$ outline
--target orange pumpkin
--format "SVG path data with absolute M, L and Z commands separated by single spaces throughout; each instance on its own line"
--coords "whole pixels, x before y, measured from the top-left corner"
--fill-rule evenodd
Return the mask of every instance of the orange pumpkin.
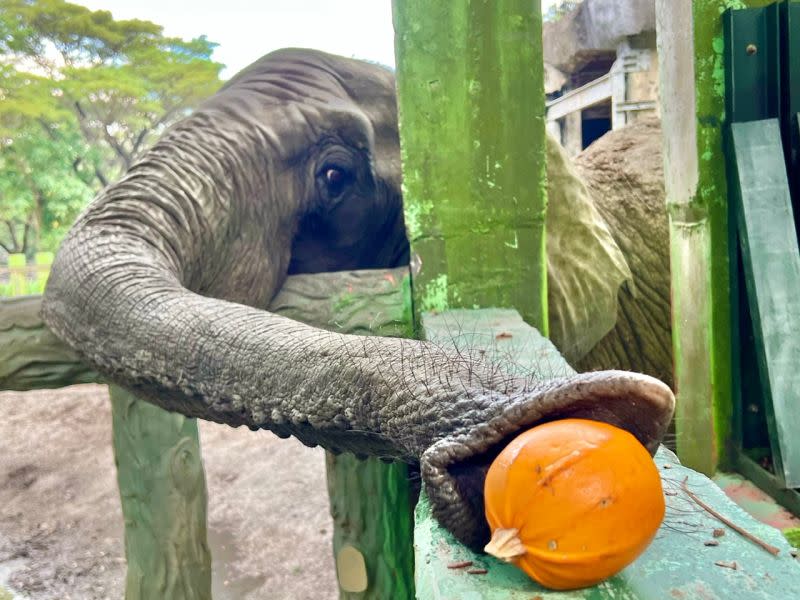
M 665 505 L 659 472 L 647 450 L 628 432 L 601 422 L 577 419 L 565 419 L 544 424 L 524 432 L 507 445 L 490 466 L 484 488 L 486 517 L 492 532 L 492 540 L 484 550 L 516 565 L 545 587 L 561 590 L 580 588 L 596 584 L 620 571 L 644 551 L 652 540 L 664 517 Z

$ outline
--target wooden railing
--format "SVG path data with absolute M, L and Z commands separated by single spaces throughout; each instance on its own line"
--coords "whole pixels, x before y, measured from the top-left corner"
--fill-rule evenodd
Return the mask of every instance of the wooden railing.
M 206 537 L 206 491 L 196 421 L 143 402 L 125 390 L 112 386 L 113 441 L 125 527 L 125 542 L 127 562 L 126 600 L 142 600 L 152 598 L 197 600 L 210 598 L 210 558 Z M 413 598 L 412 504 L 405 465 L 383 463 L 377 459 L 359 460 L 351 455 L 328 455 L 326 461 L 329 493 L 334 524 L 333 543 L 342 598 Z M 371 271 L 291 276 L 270 306 L 272 312 L 320 327 L 347 333 L 404 336 L 410 334 L 409 276 L 407 267 L 389 271 Z M 46 328 L 39 315 L 41 297 L 35 296 L 0 299 L 0 390 L 25 390 L 60 387 L 104 380 Z
M 7 265 L 0 265 L 0 297 L 19 296 L 43 293 L 54 255 L 50 252 L 41 252 L 35 254 L 32 264 L 24 254 L 9 254 Z

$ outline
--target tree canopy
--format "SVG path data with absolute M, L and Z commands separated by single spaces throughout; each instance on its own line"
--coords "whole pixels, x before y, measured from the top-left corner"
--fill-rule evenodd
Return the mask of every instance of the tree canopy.
M 188 41 L 164 35 L 161 26 L 144 20 L 115 20 L 109 11 L 95 11 L 61 0 L 0 0 L 0 190 L 0 247 L 11 253 L 53 249 L 80 210 L 97 190 L 115 180 L 167 128 L 220 86 L 219 72 L 223 66 L 211 59 L 215 44 L 202 36 Z

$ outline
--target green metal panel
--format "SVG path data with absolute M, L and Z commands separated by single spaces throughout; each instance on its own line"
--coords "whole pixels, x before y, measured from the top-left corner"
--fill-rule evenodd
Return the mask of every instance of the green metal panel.
M 731 599 L 736 598 L 785 600 L 800 588 L 800 567 L 790 555 L 790 547 L 778 530 L 758 522 L 737 506 L 708 478 L 681 465 L 670 451 L 661 448 L 656 456 L 666 494 L 667 512 L 664 522 L 652 544 L 640 558 L 616 576 L 598 586 L 572 592 L 554 592 L 543 589 L 514 567 L 486 555 L 474 553 L 461 545 L 433 519 L 424 493 L 416 509 L 415 541 L 417 598 L 421 600 L 579 600 L 618 600 Z M 515 371 L 540 373 L 542 377 L 562 376 L 574 372 L 548 340 L 523 322 L 514 310 L 455 311 L 424 316 L 423 323 L 426 336 L 441 343 L 457 343 L 485 349 L 490 358 Z M 762 540 L 779 548 L 780 552 L 776 558 L 729 529 L 713 548 L 703 544 L 712 538 L 712 530 L 725 526 L 687 497 L 680 487 L 685 478 L 690 489 L 714 509 Z M 475 567 L 487 569 L 487 574 L 469 574 L 466 569 L 450 569 L 447 565 L 464 560 L 473 561 Z M 736 570 L 719 566 L 718 561 L 737 564 Z M 453 331 L 463 333 L 453 338 Z
M 782 150 L 780 127 L 777 119 L 731 124 L 732 165 L 736 186 L 738 222 L 748 302 L 752 316 L 758 370 L 770 434 L 775 468 L 788 487 L 800 487 L 800 439 L 796 435 L 800 428 L 800 371 L 796 362 L 800 356 L 800 337 L 795 333 L 800 320 L 800 257 L 794 227 L 794 218 Z
M 781 112 L 781 80 L 780 33 L 778 4 L 774 4 L 767 7 L 726 11 L 723 17 L 725 42 L 726 78 L 726 115 L 728 122 L 742 122 L 772 118 L 778 118 Z
M 800 150 L 800 137 L 795 126 L 797 114 L 800 110 L 800 4 L 795 0 L 783 0 L 761 8 L 727 10 L 724 16 L 726 51 L 726 106 L 728 122 L 739 122 L 771 118 L 780 118 L 790 183 L 795 211 L 800 203 Z
M 800 110 L 800 2 L 796 1 L 784 1 L 781 6 L 781 39 L 783 62 L 790 67 L 782 71 L 782 84 L 784 108 L 782 112 L 788 116 L 796 115 Z

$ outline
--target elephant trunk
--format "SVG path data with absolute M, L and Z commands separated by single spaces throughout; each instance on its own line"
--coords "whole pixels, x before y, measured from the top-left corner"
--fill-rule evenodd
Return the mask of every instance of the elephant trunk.
M 438 519 L 464 542 L 476 548 L 489 541 L 481 501 L 469 492 L 481 487 L 486 465 L 512 436 L 540 421 L 569 417 L 592 418 L 625 427 L 653 452 L 672 416 L 674 400 L 667 386 L 645 376 L 619 372 L 601 372 L 545 383 L 511 376 L 477 357 L 446 350 L 432 343 L 398 339 L 351 336 L 323 331 L 249 306 L 199 295 L 184 288 L 160 249 L 130 232 L 84 224 L 73 231 L 61 250 L 48 286 L 44 308 L 45 321 L 102 373 L 166 409 L 235 426 L 269 429 L 281 437 L 292 435 L 309 445 L 321 445 L 330 450 L 419 462 Z
M 619 372 L 602 372 L 549 382 L 511 376 L 479 355 L 445 349 L 429 342 L 341 335 L 318 330 L 256 308 L 266 306 L 289 269 L 292 241 L 303 206 L 291 206 L 277 191 L 299 184 L 293 180 L 269 180 L 289 176 L 269 163 L 276 137 L 221 101 L 196 113 L 167 134 L 120 182 L 105 190 L 81 216 L 62 245 L 52 269 L 43 304 L 44 321 L 97 370 L 138 395 L 172 411 L 236 426 L 269 429 L 281 436 L 294 435 L 308 445 L 421 463 L 421 471 L 437 517 L 460 539 L 475 547 L 488 541 L 480 494 L 485 466 L 511 436 L 539 422 L 572 416 L 597 419 L 628 429 L 653 452 L 671 419 L 675 398 L 666 386 L 649 377 Z M 234 96 L 228 103 L 249 102 L 249 96 Z

